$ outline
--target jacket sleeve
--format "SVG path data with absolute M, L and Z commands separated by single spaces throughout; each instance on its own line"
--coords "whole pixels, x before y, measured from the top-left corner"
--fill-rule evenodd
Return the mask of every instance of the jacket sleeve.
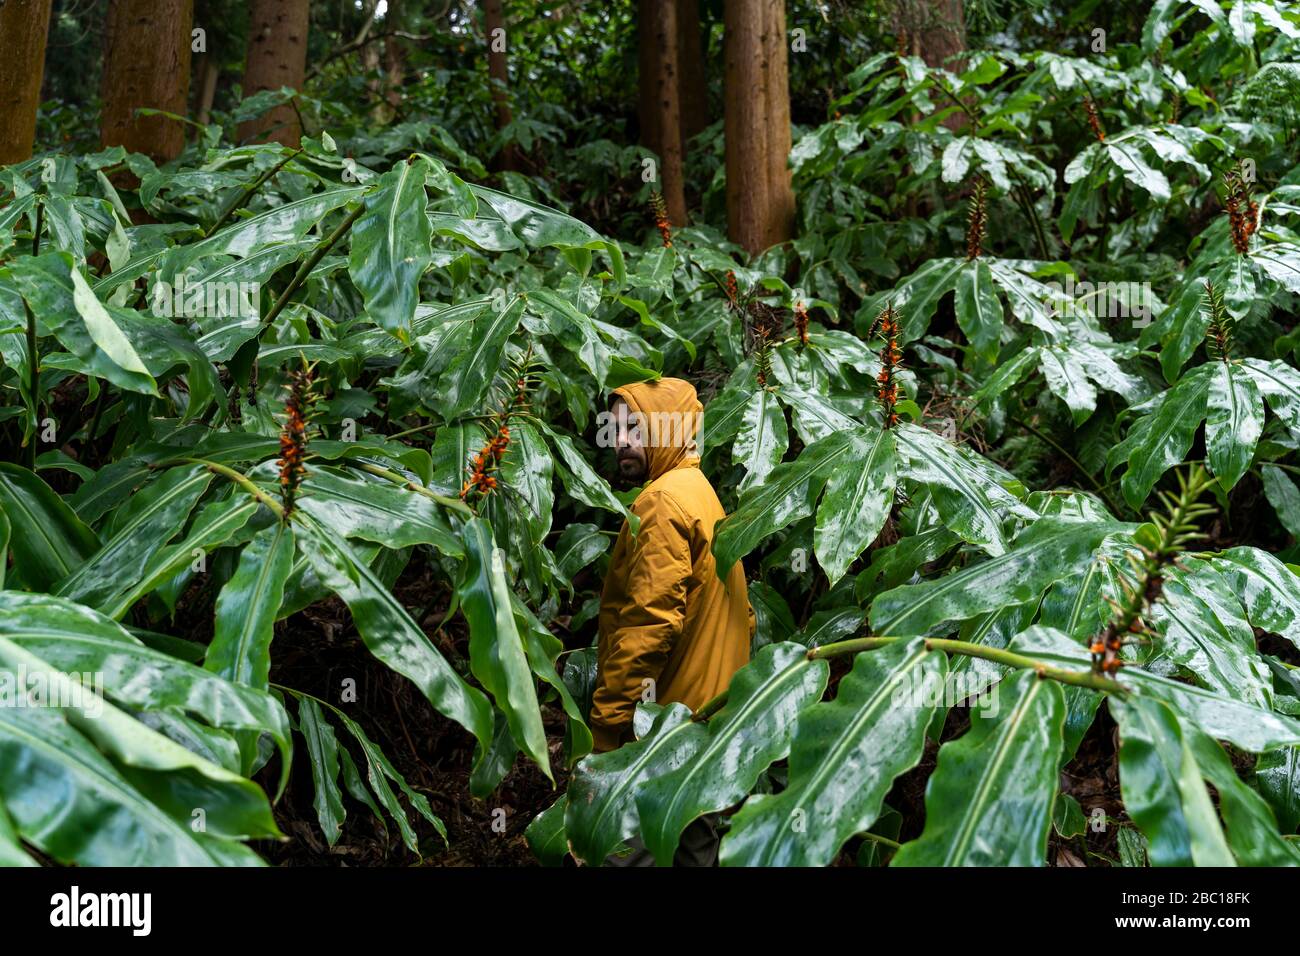
M 643 699 L 650 682 L 657 682 L 673 645 L 684 629 L 688 583 L 692 568 L 689 523 L 677 505 L 662 492 L 642 496 L 632 510 L 642 521 L 629 558 L 625 604 L 618 610 L 617 624 L 609 636 L 609 648 L 594 691 L 591 723 L 596 753 L 614 749 L 629 736 L 635 705 Z

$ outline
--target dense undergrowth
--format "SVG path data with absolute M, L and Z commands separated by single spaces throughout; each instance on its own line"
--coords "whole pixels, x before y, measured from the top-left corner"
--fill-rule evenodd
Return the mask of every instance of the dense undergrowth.
M 100 705 L 0 708 L 0 860 L 72 863 L 525 862 L 525 841 L 542 863 L 597 862 L 635 834 L 665 863 L 692 818 L 725 810 L 722 864 L 1290 865 L 1300 860 L 1300 593 L 1294 536 L 1300 533 L 1300 388 L 1293 315 L 1300 284 L 1300 171 L 1296 140 L 1300 13 L 1277 3 L 1181 4 L 1161 0 L 1138 38 L 1079 55 L 989 49 L 951 72 L 887 52 L 866 56 L 818 122 L 800 126 L 792 154 L 799 236 L 748 261 L 713 224 L 722 194 L 717 149 L 697 149 L 697 224 L 663 235 L 650 224 L 638 149 L 605 139 L 563 144 L 543 110 L 512 133 L 527 155 L 568 150 L 571 178 L 487 171 L 487 137 L 456 141 L 457 112 L 369 129 L 345 122 L 328 100 L 301 99 L 311 130 L 300 149 L 228 145 L 238 114 L 222 115 L 166 168 L 120 150 L 51 152 L 0 172 L 0 420 L 7 460 L 0 466 L 0 663 L 72 698 L 68 674 L 103 675 Z M 609 487 L 595 420 L 607 389 L 664 374 L 692 380 L 706 403 L 702 464 L 730 510 L 713 547 L 721 567 L 743 559 L 758 623 L 752 661 L 704 711 L 643 705 L 635 744 L 588 757 L 596 594 L 630 492 Z M 609 196 L 596 169 L 627 192 L 596 228 L 581 219 Z

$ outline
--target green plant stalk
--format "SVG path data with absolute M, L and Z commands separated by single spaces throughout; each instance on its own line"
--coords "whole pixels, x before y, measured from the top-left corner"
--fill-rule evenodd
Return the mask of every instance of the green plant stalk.
M 33 425 L 33 432 L 27 448 L 29 466 L 34 472 L 35 468 L 37 438 L 40 425 L 39 408 L 39 358 L 36 329 L 36 318 L 29 305 L 24 298 L 24 306 L 27 322 L 26 337 L 29 368 L 29 395 L 32 403 Z M 41 235 L 43 229 L 44 205 L 38 197 L 35 203 L 36 217 L 32 248 L 33 257 L 39 256 Z
M 223 476 L 246 490 L 254 499 L 268 507 L 276 516 L 279 520 L 284 521 L 286 516 L 283 506 L 245 475 L 227 466 L 204 459 L 194 458 L 185 458 L 181 461 L 202 465 L 215 474 Z
M 263 185 L 293 159 L 302 153 L 301 148 L 286 156 L 277 164 L 263 173 L 255 182 L 246 187 L 242 194 L 225 210 L 215 224 L 205 234 L 205 238 L 214 234 L 229 220 L 231 216 L 248 202 L 257 191 Z
M 1090 671 L 1079 671 L 1051 666 L 1033 658 L 1005 650 L 957 640 L 925 638 L 926 649 L 984 659 L 1013 668 L 1034 670 L 1041 678 L 1121 696 L 1127 695 L 1131 689 L 1115 681 L 1098 675 Z M 870 636 L 826 644 L 809 650 L 806 656 L 809 660 L 827 659 L 871 650 L 912 638 L 899 636 Z M 696 721 L 706 721 L 726 704 L 729 691 L 724 691 L 700 707 L 691 717 Z
M 326 238 L 319 243 L 308 258 L 303 262 L 261 323 L 259 331 L 267 329 L 288 304 L 290 299 L 315 267 L 350 228 L 366 209 L 365 204 L 362 200 Z
M 1042 222 L 1034 205 L 1030 190 L 1018 173 L 1011 171 L 1018 185 L 1019 201 L 1021 206 L 1034 229 L 1036 241 L 1039 247 L 1041 258 L 1045 260 L 1049 259 L 1050 255 Z
M 427 497 L 445 507 L 468 517 L 474 517 L 474 511 L 460 499 L 441 495 L 415 483 L 410 481 L 402 475 L 385 468 L 365 462 L 352 462 L 351 466 L 386 479 L 407 489 Z
M 1111 508 L 1115 515 L 1122 515 L 1123 511 L 1098 480 L 1072 455 L 1063 447 L 1053 439 L 1026 421 L 1020 420 L 1016 423 L 1047 444 L 1063 456 L 1090 482 Z
M 956 640 L 933 638 L 925 638 L 926 650 L 939 650 L 954 654 L 984 659 L 1013 668 L 1034 670 L 1040 677 L 1055 680 L 1061 683 L 1083 687 L 1102 692 L 1124 695 L 1130 692 L 1128 688 L 1111 679 L 1101 677 L 1089 671 L 1079 671 L 1051 666 L 1031 657 L 1002 649 Z M 894 636 L 876 636 L 854 639 L 823 645 L 808 651 L 808 659 L 824 659 L 877 648 L 909 638 Z
M 901 849 L 901 843 L 880 835 L 869 832 L 865 832 L 860 835 L 864 838 L 894 850 Z

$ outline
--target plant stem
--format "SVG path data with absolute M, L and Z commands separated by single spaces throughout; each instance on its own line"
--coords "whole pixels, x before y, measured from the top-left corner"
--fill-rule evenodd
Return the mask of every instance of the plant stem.
M 32 404 L 33 428 L 31 439 L 28 443 L 28 461 L 30 469 L 35 470 L 36 450 L 40 425 L 39 406 L 39 368 L 40 360 L 37 343 L 36 318 L 30 306 L 24 297 L 24 306 L 27 322 L 26 338 L 29 369 L 29 396 Z M 41 235 L 43 229 L 44 205 L 38 196 L 35 202 L 36 217 L 32 248 L 33 257 L 39 256 Z
M 874 842 L 895 850 L 901 848 L 901 843 L 880 835 L 869 832 L 864 832 L 859 835 Z
M 255 182 L 246 187 L 242 194 L 225 210 L 215 224 L 205 234 L 205 238 L 214 234 L 229 220 L 231 216 L 248 202 L 260 187 L 276 174 L 295 157 L 301 154 L 302 150 L 298 149 L 286 156 L 277 164 L 263 173 Z
M 1017 173 L 1013 173 L 1019 188 L 1018 190 L 1022 206 L 1034 229 L 1037 242 L 1042 260 L 1047 260 L 1050 255 L 1043 226 L 1028 186 Z
M 1121 514 L 1122 510 L 1109 494 L 1104 487 L 1080 462 L 1063 447 L 1053 439 L 1026 421 L 1021 420 L 1016 423 L 1047 444 L 1063 456 L 1090 482 L 1111 508 L 1117 516 Z
M 253 497 L 262 504 L 266 505 L 281 521 L 285 520 L 285 511 L 281 504 L 257 485 L 245 475 L 227 466 L 204 459 L 192 458 L 185 458 L 181 461 L 202 465 L 215 474 L 223 476 L 242 487 Z
M 349 462 L 351 466 L 383 478 L 437 502 L 448 509 L 456 511 L 467 517 L 474 517 L 474 512 L 463 501 L 436 493 L 422 486 L 418 485 L 399 474 L 383 467 L 364 462 Z
M 1088 671 L 1077 671 L 1048 665 L 1037 659 L 1002 649 L 957 640 L 925 638 L 926 650 L 938 650 L 960 655 L 984 659 L 1014 668 L 1034 670 L 1040 677 L 1055 680 L 1061 683 L 1088 688 L 1097 691 L 1122 695 L 1127 694 L 1129 689 L 1115 681 Z M 808 659 L 824 659 L 877 648 L 909 638 L 894 636 L 876 636 L 854 639 L 823 645 L 808 652 Z
M 309 257 L 303 262 L 261 323 L 260 330 L 268 328 L 288 304 L 289 300 L 306 279 L 310 273 L 366 209 L 364 202 L 359 202 L 356 208 L 350 212 L 334 231 L 318 244 Z

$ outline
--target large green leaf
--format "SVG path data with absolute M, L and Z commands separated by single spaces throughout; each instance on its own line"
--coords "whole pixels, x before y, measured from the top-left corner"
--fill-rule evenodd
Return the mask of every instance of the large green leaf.
M 424 184 L 429 161 L 417 156 L 412 156 L 380 177 L 372 191 L 365 196 L 366 211 L 352 225 L 349 276 L 364 296 L 367 314 L 380 326 L 408 340 L 418 301 L 420 280 L 432 263 L 431 245 L 433 229 L 425 210 L 427 202 Z
M 814 503 L 834 469 L 848 467 L 856 445 L 851 434 L 837 432 L 807 446 L 797 459 L 777 465 L 762 484 L 752 487 L 742 496 L 740 507 L 716 525 L 712 548 L 719 578 L 725 578 L 734 564 L 755 548 L 763 538 L 812 513 Z
M 1300 747 L 1283 747 L 1261 754 L 1255 765 L 1255 781 L 1260 794 L 1269 804 L 1283 833 L 1294 834 L 1300 826 Z
M 93 610 L 54 596 L 0 592 L 0 636 L 67 673 L 100 675 L 108 695 L 126 705 L 143 710 L 195 715 L 214 727 L 270 734 L 282 753 L 281 786 L 287 778 L 291 748 L 288 719 L 278 701 L 260 689 L 241 686 L 159 650 L 148 647 L 115 622 Z
M 1206 562 L 1232 591 L 1243 606 L 1250 624 L 1285 638 L 1300 650 L 1300 578 L 1289 567 L 1267 552 L 1251 547 L 1234 547 L 1209 558 Z
M 503 555 L 496 545 L 490 524 L 484 519 L 476 517 L 465 524 L 464 535 L 466 556 L 457 590 L 462 610 L 469 624 L 471 668 L 475 676 L 490 693 L 507 717 L 513 739 L 548 777 L 553 780 L 535 686 L 523 639 L 516 625 Z
M 372 654 L 392 669 L 412 680 L 434 707 L 472 733 L 485 753 L 492 739 L 493 723 L 491 704 L 483 694 L 466 683 L 446 661 L 392 593 L 365 563 L 355 557 L 346 543 L 339 541 L 304 514 L 298 513 L 297 521 L 303 533 L 303 551 L 321 581 L 342 598 L 349 608 L 359 632 Z
M 999 683 L 991 706 L 973 710 L 970 731 L 943 746 L 926 792 L 925 827 L 920 837 L 902 846 L 891 863 L 896 866 L 1044 866 L 1064 739 L 1065 701 L 1060 685 L 1023 669 Z
M 683 704 L 671 703 L 659 710 L 651 726 L 642 738 L 612 751 L 588 756 L 578 764 L 567 792 L 568 799 L 565 811 L 565 828 L 570 848 L 576 858 L 588 865 L 601 865 L 623 840 L 637 832 L 639 820 L 635 795 L 648 781 L 683 764 L 703 743 L 702 729 L 691 718 L 691 710 Z
M 16 260 L 8 268 L 32 311 L 67 350 L 77 356 L 95 374 L 124 389 L 151 395 L 157 395 L 156 384 L 129 340 L 87 283 L 68 253 L 55 251 Z
M 996 361 L 1004 322 L 1002 305 L 995 292 L 992 276 L 987 265 L 977 258 L 967 263 L 957 278 L 955 290 L 955 313 L 958 324 L 982 364 L 991 365 Z
M 151 482 L 115 514 L 114 532 L 99 550 L 58 584 L 54 592 L 73 601 L 99 608 L 107 608 L 116 596 L 138 582 L 146 573 L 155 554 L 182 529 L 198 501 L 206 491 L 214 475 L 204 465 L 170 468 L 161 477 Z
M 959 621 L 1008 605 L 1025 603 L 1038 597 L 1052 583 L 1087 568 L 1093 552 L 1107 535 L 1122 532 L 1131 527 L 1117 522 L 1083 522 L 1044 517 L 1025 530 L 1007 552 L 930 581 L 898 587 L 877 597 L 870 610 L 870 622 L 876 633 L 887 635 L 930 635 L 945 622 Z
M 1162 676 L 1140 667 L 1126 667 L 1119 674 L 1118 681 L 1142 696 L 1165 702 L 1186 721 L 1190 721 L 1215 739 L 1226 741 L 1245 751 L 1259 753 L 1281 746 L 1300 744 L 1300 722 L 1292 718 L 1210 690 Z M 1010 649 L 1048 664 L 1082 672 L 1090 669 L 1091 663 L 1087 647 L 1054 628 L 1036 626 L 1014 637 Z
M 339 744 L 332 727 L 325 719 L 319 705 L 315 699 L 305 695 L 299 695 L 298 728 L 304 739 L 311 765 L 314 790 L 313 802 L 322 831 L 329 845 L 334 846 L 339 838 L 346 813 L 338 783 L 339 769 Z
M 927 651 L 920 639 L 910 642 L 896 642 L 880 650 L 857 655 L 852 671 L 841 680 L 834 701 L 814 704 L 797 715 L 791 747 L 787 788 L 776 796 L 753 795 L 733 820 L 719 852 L 722 865 L 824 866 L 831 862 L 847 838 L 873 825 L 894 779 L 919 761 L 924 751 L 925 731 L 943 694 L 946 655 Z
M 1150 621 L 1160 635 L 1157 646 L 1168 658 L 1186 669 L 1197 682 L 1226 696 L 1234 697 L 1264 709 L 1271 708 L 1272 680 L 1268 668 L 1258 653 L 1252 628 L 1234 594 L 1222 580 L 1208 575 L 1188 575 L 1176 569 L 1166 571 L 1161 601 L 1152 606 Z
M 25 674 L 31 687 L 35 678 L 48 690 L 48 700 L 60 706 L 0 708 L 0 733 L 6 740 L 8 753 L 0 759 L 0 779 L 4 779 L 5 802 L 24 838 L 43 848 L 34 820 L 43 828 L 56 829 L 67 824 L 50 820 L 50 815 L 67 815 L 69 805 L 55 796 L 61 789 L 70 801 L 81 784 L 65 778 L 85 776 L 87 762 L 97 763 L 98 751 L 135 790 L 155 806 L 150 816 L 156 821 L 160 811 L 188 830 L 196 819 L 194 808 L 202 809 L 203 833 L 226 839 L 280 837 L 265 795 L 256 784 L 206 760 L 156 732 L 107 701 L 78 695 L 63 663 L 49 664 L 8 638 L 0 637 L 0 665 L 10 674 Z M 87 831 L 96 829 L 94 812 L 86 809 L 75 822 Z M 23 798 L 32 801 L 39 795 L 46 807 L 22 807 Z M 50 779 L 64 778 L 50 793 Z M 148 857 L 149 840 L 145 840 L 144 858 Z M 27 761 L 37 762 L 22 772 Z
M 445 554 L 459 557 L 465 550 L 452 530 L 440 505 L 425 495 L 419 494 L 387 481 L 335 468 L 313 467 L 304 480 L 299 505 L 321 525 L 344 537 L 366 540 L 394 549 L 429 543 Z
M 743 487 L 761 484 L 774 467 L 781 461 L 788 447 L 788 434 L 784 412 L 774 393 L 767 389 L 761 389 L 753 394 L 745 407 L 732 451 L 733 460 L 745 466 L 747 471 Z
M 294 533 L 287 523 L 277 522 L 259 532 L 242 551 L 235 572 L 217 597 L 215 612 L 215 631 L 204 661 L 205 668 L 232 681 L 265 690 L 269 686 L 270 648 L 276 619 L 284 594 L 284 586 L 292 568 L 295 549 Z
M 1191 371 L 1174 386 L 1163 394 L 1155 410 L 1145 415 L 1135 423 L 1124 440 L 1112 449 L 1108 461 L 1128 461 L 1128 467 L 1121 481 L 1121 487 L 1126 501 L 1135 509 L 1139 508 L 1163 473 L 1185 459 L 1200 423 L 1206 415 L 1210 375 L 1214 370 L 1209 366 L 1201 366 Z
M 1209 386 L 1206 419 L 1206 449 L 1210 467 L 1225 489 L 1231 489 L 1249 467 L 1264 424 L 1263 400 L 1253 380 L 1231 362 L 1220 362 L 1215 365 Z
M 1220 744 L 1196 728 L 1184 726 L 1183 731 L 1190 738 L 1191 748 L 1201 772 L 1219 796 L 1219 809 L 1226 828 L 1228 844 L 1239 864 L 1245 866 L 1300 866 L 1300 848 L 1279 833 L 1277 820 L 1267 801 L 1240 779 L 1229 756 Z
M 543 866 L 552 867 L 559 866 L 568 853 L 568 848 L 564 820 L 567 808 L 568 793 L 565 793 L 548 808 L 537 815 L 525 830 L 525 837 L 531 850 Z
M 1148 839 L 1148 852 L 1153 866 L 1233 866 L 1234 861 L 1205 785 L 1197 758 L 1173 711 L 1163 702 L 1137 697 L 1123 702 L 1112 697 L 1109 705 L 1119 727 L 1120 739 L 1119 761 L 1121 789 L 1126 810 Z
M 889 515 L 894 499 L 897 463 L 892 430 L 859 427 L 852 430 L 854 467 L 833 470 L 828 478 L 825 494 L 818 508 L 814 533 L 814 551 L 832 586 L 847 572 L 849 567 L 876 538 Z
M 36 474 L 16 464 L 0 463 L 0 507 L 8 519 L 12 535 L 9 543 L 14 557 L 13 582 L 35 589 L 48 590 L 79 567 L 99 549 L 99 542 L 94 533 L 60 497 Z
M 468 321 L 455 326 L 449 334 L 441 339 L 438 352 L 446 358 L 430 394 L 430 405 L 448 421 L 471 411 L 477 413 L 489 387 L 503 366 L 507 341 L 518 326 L 523 313 L 524 300 L 517 296 L 508 299 L 493 297 L 480 307 L 474 309 Z
M 960 449 L 932 431 L 904 422 L 892 430 L 903 465 L 899 471 L 900 475 L 923 486 L 929 492 L 944 524 L 963 538 L 994 555 L 1002 554 L 1006 546 L 1001 527 L 1002 512 L 1034 517 L 1034 513 L 1022 505 L 1017 498 L 1003 487 L 996 466 Z
M 727 704 L 704 725 L 696 724 L 692 733 L 702 738 L 697 750 L 678 767 L 655 776 L 637 789 L 636 800 L 642 838 L 658 865 L 670 865 L 682 832 L 691 821 L 704 814 L 726 808 L 749 792 L 761 772 L 788 753 L 794 717 L 808 704 L 820 698 L 826 686 L 829 669 L 824 660 L 809 660 L 802 645 L 783 643 L 763 647 L 751 662 L 735 674 L 729 686 Z
M 1289 430 L 1293 438 L 1300 441 L 1300 372 L 1285 362 L 1248 358 L 1241 361 L 1241 367 L 1253 381 L 1273 412 Z
M 88 866 L 221 866 L 231 861 L 216 845 L 224 842 L 191 830 L 191 821 L 178 821 L 156 806 L 83 736 L 78 733 L 56 712 L 0 707 L 0 786 L 17 835 L 58 862 Z
M 184 538 L 157 551 L 149 560 L 136 582 L 123 582 L 127 588 L 104 602 L 102 608 L 107 616 L 120 620 L 139 599 L 162 587 L 178 573 L 202 559 L 239 532 L 258 509 L 258 502 L 241 494 L 233 495 L 205 506 L 193 521 Z
M 595 472 L 575 447 L 571 438 L 555 431 L 539 420 L 536 425 L 548 439 L 557 456 L 557 470 L 568 493 L 584 504 L 620 514 L 627 520 L 635 533 L 640 520 L 627 509 L 614 495 L 608 483 Z

